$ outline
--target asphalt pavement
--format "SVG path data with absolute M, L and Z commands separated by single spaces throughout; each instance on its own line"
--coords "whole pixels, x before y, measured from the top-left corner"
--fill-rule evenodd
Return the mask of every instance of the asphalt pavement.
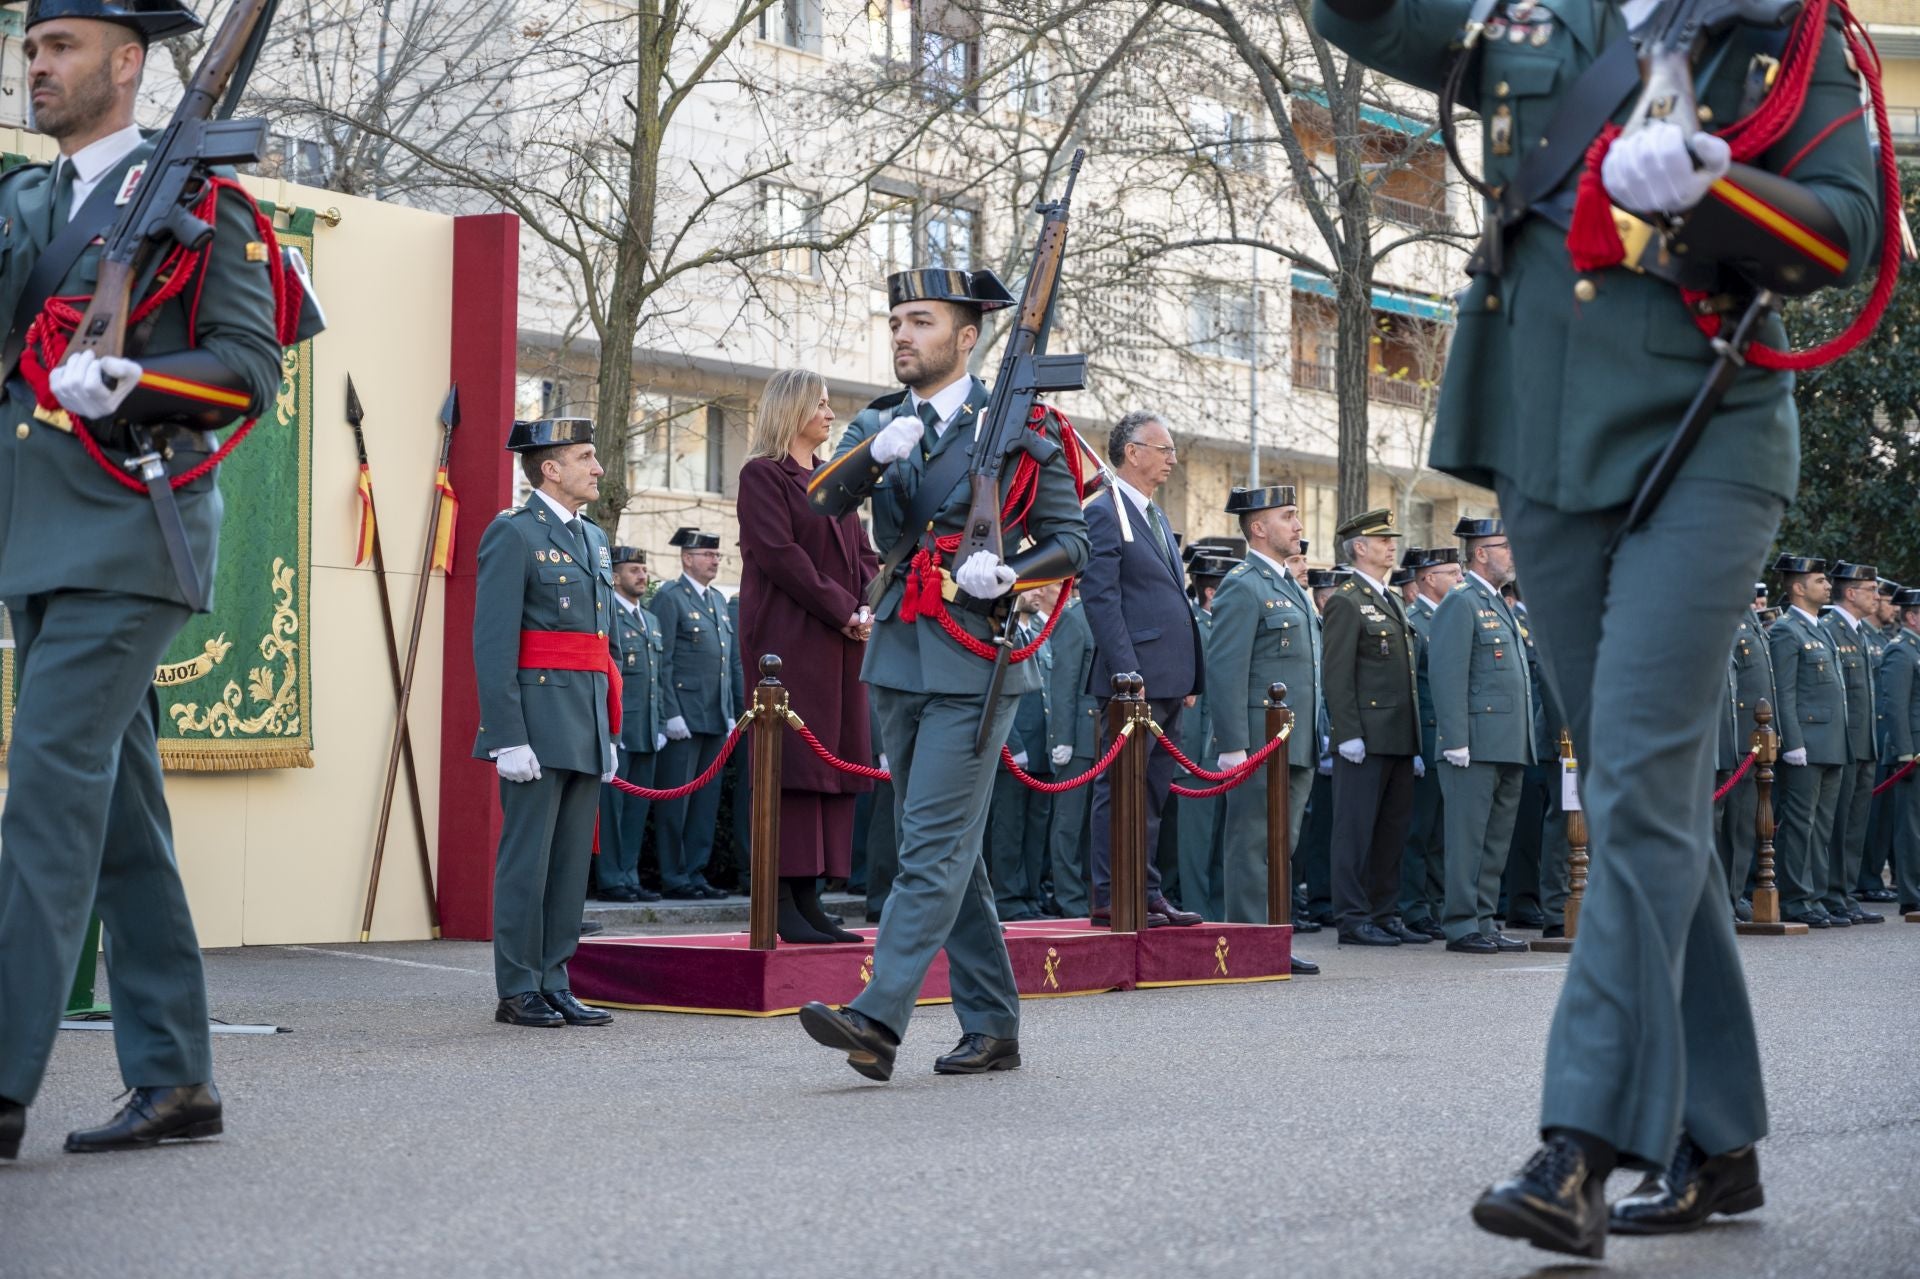
M 627 1013 L 605 1029 L 530 1030 L 495 1025 L 488 948 L 461 942 L 254 948 L 209 953 L 208 972 L 218 1018 L 290 1027 L 287 1034 L 215 1038 L 228 1133 L 216 1141 L 106 1157 L 61 1154 L 64 1131 L 106 1119 L 121 1088 L 108 1034 L 63 1032 L 19 1162 L 0 1166 L 0 1276 L 712 1276 L 1356 1276 L 1795 1276 L 1920 1275 L 1920 926 L 1892 923 L 1794 939 L 1743 938 L 1771 1091 L 1773 1135 L 1761 1147 L 1768 1206 L 1686 1238 L 1613 1240 L 1599 1269 L 1478 1232 L 1466 1218 L 1472 1197 L 1531 1151 L 1543 1040 L 1566 958 L 1449 956 L 1438 945 L 1385 951 L 1338 949 L 1326 932 L 1299 942 L 1326 973 L 1282 983 L 1146 991 L 1026 1003 L 1020 1071 L 978 1078 L 936 1078 L 930 1062 L 958 1038 L 948 1007 L 920 1009 L 890 1085 L 865 1083 L 787 1017 L 761 1020 Z

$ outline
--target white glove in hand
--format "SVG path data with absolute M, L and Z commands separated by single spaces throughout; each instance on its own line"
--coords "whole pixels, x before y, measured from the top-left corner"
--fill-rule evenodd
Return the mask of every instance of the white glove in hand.
M 687 740 L 691 735 L 683 716 L 674 716 L 668 720 L 665 726 L 665 735 L 668 739 L 676 741 Z
M 608 758 L 612 761 L 611 765 L 601 776 L 602 785 L 611 783 L 618 772 L 620 748 L 617 742 L 610 742 Z
M 1350 763 L 1357 764 L 1363 763 L 1366 757 L 1366 753 L 1363 739 L 1355 738 L 1340 743 L 1338 750 L 1339 755 Z
M 1072 759 L 1072 746 L 1065 744 L 1061 744 L 1052 748 L 1051 759 L 1054 766 L 1058 767 L 1066 765 Z
M 138 385 L 143 369 L 137 362 L 117 357 L 99 358 L 90 350 L 83 350 L 66 360 L 49 374 L 49 388 L 63 407 L 72 413 L 89 420 L 110 417 Z M 109 386 L 107 379 L 115 379 L 114 385 Z
M 926 428 L 918 416 L 910 413 L 893 419 L 875 436 L 870 454 L 874 461 L 884 464 L 889 464 L 906 457 L 920 441 Z
M 1006 594 L 1012 587 L 1017 577 L 1016 573 L 991 552 L 982 550 L 976 552 L 953 573 L 954 582 L 969 595 L 981 600 L 994 599 Z
M 1693 208 L 1730 166 L 1730 148 L 1725 141 L 1707 133 L 1684 134 L 1680 126 L 1668 120 L 1655 120 L 1617 139 L 1608 150 L 1602 168 L 1603 183 L 1615 203 L 1635 212 L 1678 214 Z
M 1423 757 L 1417 755 L 1413 757 L 1413 771 L 1416 779 L 1424 778 L 1426 770 Z
M 1228 771 L 1239 767 L 1245 763 L 1250 755 L 1245 749 L 1222 753 L 1218 758 L 1218 767 L 1216 771 Z
M 877 767 L 882 771 L 891 772 L 887 757 L 884 753 L 877 755 Z
M 1026 767 L 1029 758 L 1027 752 L 1023 751 L 1012 756 L 1014 765 L 1022 768 Z
M 1331 757 L 1323 757 L 1320 761 L 1317 767 L 1318 774 L 1324 776 L 1331 776 L 1332 772 L 1332 761 Z
M 664 733 L 658 733 L 655 738 L 655 751 L 657 752 L 663 749 L 668 739 Z
M 1805 767 L 1808 762 L 1806 748 L 1799 748 L 1785 752 L 1782 756 L 1783 762 L 1796 767 Z
M 1461 768 L 1469 767 L 1470 761 L 1470 749 L 1465 747 L 1443 751 L 1443 756 L 1448 763 Z
M 504 780 L 519 783 L 524 783 L 539 779 L 542 775 L 538 759 L 528 744 L 508 748 L 495 757 L 497 773 Z

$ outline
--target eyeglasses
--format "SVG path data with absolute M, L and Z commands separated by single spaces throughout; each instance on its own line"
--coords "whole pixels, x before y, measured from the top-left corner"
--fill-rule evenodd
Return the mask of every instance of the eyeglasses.
M 1173 445 L 1159 445 L 1136 440 L 1128 442 L 1130 446 L 1135 446 L 1155 450 L 1162 453 L 1171 461 L 1177 459 L 1177 448 Z
M 1497 549 L 1505 549 L 1510 546 L 1510 542 L 1506 541 L 1496 543 L 1482 543 L 1481 547 L 1488 550 Z

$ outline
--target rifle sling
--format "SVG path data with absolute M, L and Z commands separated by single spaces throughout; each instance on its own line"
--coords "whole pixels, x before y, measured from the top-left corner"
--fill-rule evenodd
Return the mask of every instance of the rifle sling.
M 0 362 L 0 382 L 12 377 L 24 349 L 27 331 L 91 241 L 110 232 L 116 216 L 115 202 L 120 184 L 102 180 L 56 237 L 39 256 L 18 299 Z
M 888 551 L 874 580 L 869 599 L 869 607 L 875 607 L 900 566 L 917 546 L 931 519 L 968 469 L 979 438 L 977 434 L 962 447 L 948 449 L 924 472 L 906 513 L 898 540 Z M 947 429 L 960 429 L 957 424 Z

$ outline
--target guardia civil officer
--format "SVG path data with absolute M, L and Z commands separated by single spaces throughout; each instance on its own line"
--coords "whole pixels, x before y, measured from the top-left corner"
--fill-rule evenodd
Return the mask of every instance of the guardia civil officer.
M 1920 754 L 1920 588 L 1903 588 L 1895 601 L 1902 630 L 1886 648 L 1879 686 L 1883 750 L 1888 761 L 1902 768 Z M 1920 784 L 1911 772 L 1891 789 L 1895 810 L 1894 864 L 1899 909 L 1904 913 L 1920 911 Z
M 212 432 L 267 407 L 282 376 L 273 287 L 249 202 L 231 191 L 220 193 L 213 239 L 194 286 L 154 311 L 150 335 L 123 360 L 77 354 L 53 370 L 49 386 L 59 407 L 43 411 L 17 370 L 0 388 L 0 593 L 12 618 L 18 675 L 0 853 L 0 1161 L 17 1156 L 94 910 L 110 938 L 115 1044 L 128 1101 L 106 1126 L 68 1134 L 67 1151 L 107 1151 L 220 1133 L 224 1119 L 212 1067 L 201 955 L 175 858 L 158 751 L 154 669 L 190 615 L 211 603 L 183 586 L 164 542 L 176 537 L 202 583 L 213 581 L 223 502 L 214 474 L 176 489 L 164 507 L 100 469 L 75 434 L 76 421 L 93 435 L 113 471 L 147 450 L 137 436 L 149 432 L 174 477 L 204 462 L 219 443 Z M 8 370 L 46 296 L 91 294 L 120 193 L 153 148 L 134 124 L 135 101 L 150 42 L 190 34 L 202 24 L 177 3 L 37 0 L 26 12 L 24 50 L 34 127 L 60 145 L 57 163 L 17 166 L 0 180 L 0 316 L 10 316 Z
M 1819 618 L 1819 610 L 1828 603 L 1832 589 L 1825 560 L 1782 554 L 1772 568 L 1785 580 L 1782 596 L 1787 606 L 1768 632 L 1778 697 L 1774 722 L 1781 736 L 1779 823 L 1776 839 L 1778 876 L 1783 918 L 1819 929 L 1837 924 L 1821 904 L 1827 887 L 1832 831 L 1845 769 L 1850 763 L 1845 682 L 1830 633 Z M 1850 915 L 1836 926 L 1850 926 Z
M 1758 613 L 1747 609 L 1738 619 L 1727 672 L 1728 710 L 1719 727 L 1720 741 L 1715 793 L 1733 776 L 1748 753 L 1752 733 L 1758 725 L 1754 715 L 1759 701 L 1764 699 L 1775 711 L 1774 727 L 1778 728 L 1779 699 L 1775 691 L 1771 649 Z M 1751 904 L 1746 895 L 1746 886 L 1757 846 L 1756 823 L 1758 796 L 1756 772 L 1752 767 L 1715 807 L 1716 845 L 1726 876 L 1736 920 L 1751 920 Z
M 1399 565 L 1394 570 L 1389 579 L 1389 586 L 1400 593 L 1403 604 L 1410 614 L 1419 595 L 1417 584 L 1417 567 L 1426 555 L 1425 548 L 1410 545 L 1402 553 Z
M 1177 837 L 1179 899 L 1184 907 L 1209 919 L 1221 919 L 1223 880 L 1221 830 L 1225 806 L 1223 796 L 1200 799 L 1183 795 L 1173 802 Z M 1241 556 L 1226 553 L 1215 541 L 1206 540 L 1187 544 L 1182 553 L 1187 565 L 1192 612 L 1199 632 L 1201 660 L 1206 663 L 1214 625 L 1213 602 L 1224 577 L 1239 561 Z M 1202 690 L 1184 719 L 1191 757 L 1204 768 L 1217 772 L 1217 753 L 1212 741 L 1212 720 L 1218 696 L 1210 689 Z M 1199 790 L 1212 784 L 1189 775 L 1186 785 Z
M 499 776 L 503 819 L 495 870 L 493 930 L 498 1022 L 533 1027 L 605 1024 L 611 1014 L 582 1005 L 570 992 L 566 965 L 577 947 L 601 788 L 616 776 L 621 715 L 620 676 L 608 636 L 617 605 L 610 549 L 605 536 L 580 510 L 599 495 L 600 468 L 587 418 L 514 421 L 507 441 L 532 489 L 525 504 L 502 512 L 488 525 L 478 551 L 473 647 L 481 720 L 473 756 L 493 761 Z
M 609 637 L 612 654 L 622 676 L 622 719 L 618 778 L 638 787 L 653 788 L 659 752 L 666 742 L 660 680 L 664 643 L 660 625 L 644 604 L 648 573 L 645 551 L 631 546 L 612 547 L 615 593 Z M 606 785 L 601 798 L 598 856 L 594 860 L 594 885 L 599 899 L 618 902 L 660 901 L 660 894 L 641 885 L 639 874 L 641 847 L 650 800 Z
M 1397 592 L 1387 587 L 1399 535 L 1392 511 L 1378 508 L 1347 519 L 1335 532 L 1353 571 L 1323 604 L 1324 692 L 1336 757 L 1333 767 L 1333 825 L 1331 859 L 1334 909 L 1341 943 L 1383 947 L 1432 939 L 1406 927 L 1398 912 L 1400 857 L 1410 819 L 1413 783 L 1422 772 L 1413 635 Z
M 970 505 L 967 460 L 976 444 L 990 390 L 967 372 L 967 360 L 980 336 L 983 311 L 1014 304 L 995 274 L 928 268 L 897 273 L 888 280 L 895 375 L 908 389 L 875 402 L 852 419 L 832 461 L 816 470 L 809 489 L 815 507 L 835 516 L 871 499 L 876 545 L 883 555 L 874 627 L 864 664 L 894 781 L 899 865 L 875 941 L 872 982 L 841 1010 L 812 1002 L 801 1009 L 802 1026 L 819 1042 L 845 1052 L 854 1071 L 886 1081 L 932 958 L 945 948 L 962 1039 L 934 1068 L 940 1073 L 977 1073 L 1019 1066 L 1019 1000 L 980 844 L 998 758 L 1022 695 L 1037 686 L 1041 671 L 1030 661 L 1009 664 L 984 751 L 973 750 L 993 668 L 949 636 L 933 612 L 902 610 L 908 572 L 924 537 L 959 533 Z M 1031 474 L 1035 495 L 1024 521 L 1003 528 L 1005 560 L 982 551 L 963 563 L 939 568 L 940 599 L 952 621 L 983 642 L 998 631 L 1016 582 L 1037 584 L 1076 573 L 1088 560 L 1087 532 L 1075 487 L 1062 455 L 1054 453 Z M 1003 493 L 1024 471 L 1012 455 L 1002 470 Z M 1046 439 L 1059 443 L 1049 421 Z
M 1875 775 L 1875 792 L 1871 801 L 1865 852 L 1858 869 L 1852 896 L 1858 902 L 1892 902 L 1898 898 L 1887 886 L 1885 875 L 1891 854 L 1897 815 L 1897 797 L 1878 788 L 1898 768 L 1884 749 L 1884 733 L 1876 730 L 1880 756 Z M 1903 585 L 1883 575 L 1879 578 L 1875 617 L 1865 631 L 1869 654 L 1877 676 L 1883 665 L 1885 650 L 1900 633 L 1899 611 L 1896 602 Z
M 1072 730 L 1060 739 L 1072 749 L 1061 769 L 1068 777 L 1083 775 L 1096 761 L 1099 735 L 1098 700 L 1088 689 L 1094 659 L 1092 635 L 1077 589 L 1065 593 L 1057 604 L 1058 614 L 1049 643 L 1052 656 L 1052 700 L 1056 713 L 1069 716 Z M 1063 918 L 1086 918 L 1090 912 L 1087 825 L 1091 802 L 1090 785 L 1054 796 L 1048 842 L 1053 898 Z
M 1513 576 L 1513 553 L 1502 520 L 1462 518 L 1455 527 L 1467 566 L 1463 585 L 1440 602 L 1430 627 L 1429 668 L 1437 721 L 1436 743 L 1445 764 L 1438 770 L 1445 799 L 1445 904 L 1442 922 L 1449 951 L 1480 954 L 1527 950 L 1529 944 L 1501 933 L 1495 925 L 1495 908 L 1519 810 L 1524 770 L 1534 762 L 1534 705 L 1526 648 L 1519 619 L 1500 592 Z
M 1581 771 L 1594 868 L 1547 1050 L 1539 1155 L 1475 1206 L 1482 1227 L 1576 1255 L 1601 1256 L 1609 1223 L 1603 1181 L 1615 1164 L 1662 1170 L 1612 1214 L 1617 1230 L 1694 1229 L 1711 1214 L 1755 1207 L 1762 1196 L 1753 1144 L 1767 1130 L 1760 1068 L 1725 892 L 1709 839 L 1715 715 L 1734 621 L 1797 480 L 1796 423 L 1788 376 L 1747 362 L 1662 500 L 1630 534 L 1626 513 L 1717 357 L 1695 319 L 1742 315 L 1760 287 L 1791 294 L 1852 280 L 1877 257 L 1881 212 L 1861 96 L 1837 16 L 1798 46 L 1737 22 L 1700 44 L 1699 111 L 1633 114 L 1640 87 L 1628 30 L 1650 19 L 1657 1 L 1315 0 L 1315 27 L 1362 63 L 1460 103 L 1483 116 L 1482 184 L 1498 198 L 1461 312 L 1436 415 L 1431 462 L 1438 470 L 1494 488 L 1524 574 L 1545 671 L 1570 719 Z M 1730 166 L 1730 147 L 1699 130 L 1744 118 L 1771 91 L 1783 128 L 1756 166 Z M 1612 204 L 1639 216 L 1646 240 L 1632 264 L 1576 271 L 1568 231 L 1586 266 L 1614 258 Z M 1607 120 L 1626 126 L 1583 185 L 1584 162 Z M 1760 340 L 1784 349 L 1784 326 L 1767 318 Z
M 1834 607 L 1821 620 L 1838 660 L 1846 697 L 1847 761 L 1841 771 L 1841 783 L 1830 834 L 1826 885 L 1819 903 L 1832 919 L 1858 925 L 1884 923 L 1884 916 L 1864 910 L 1851 894 L 1864 853 L 1877 760 L 1874 710 L 1876 701 L 1876 637 L 1867 620 L 1877 609 L 1877 570 L 1872 566 L 1841 561 L 1828 574 L 1835 587 Z
M 1443 800 L 1437 770 L 1427 770 L 1415 781 L 1413 806 L 1402 860 L 1401 913 L 1406 926 L 1438 941 L 1446 937 L 1439 920 L 1444 912 L 1444 847 Z M 1416 595 L 1407 615 L 1413 632 L 1423 760 L 1437 758 L 1437 716 L 1432 694 L 1429 658 L 1432 620 L 1439 602 L 1462 581 L 1458 548 L 1448 547 L 1426 549 L 1414 569 Z
M 1004 768 L 995 773 L 983 846 L 995 895 L 996 915 L 1004 922 L 1043 919 L 1043 884 L 1053 796 L 1032 789 Z M 1061 736 L 1070 727 L 1055 711 L 1052 689 L 1053 656 L 1048 643 L 1041 640 L 1047 614 L 1057 604 L 1058 582 L 1020 595 L 1016 597 L 1018 644 L 1040 643 L 1031 661 L 1037 663 L 1041 678 L 1034 688 L 1023 694 L 1006 742 L 1016 765 L 1035 777 L 1051 783 L 1057 769 L 1070 761 L 1073 746 Z
M 680 786 L 704 773 L 716 759 L 739 711 L 739 684 L 734 669 L 734 627 L 726 598 L 711 586 L 719 570 L 719 536 L 685 526 L 675 531 L 669 544 L 679 549 L 682 574 L 658 588 L 651 604 L 663 637 L 661 678 L 666 744 L 655 769 L 662 789 Z M 727 894 L 708 882 L 704 873 L 711 859 L 723 782 L 717 781 L 688 796 L 656 805 L 655 824 L 664 896 L 670 899 L 721 898 Z

